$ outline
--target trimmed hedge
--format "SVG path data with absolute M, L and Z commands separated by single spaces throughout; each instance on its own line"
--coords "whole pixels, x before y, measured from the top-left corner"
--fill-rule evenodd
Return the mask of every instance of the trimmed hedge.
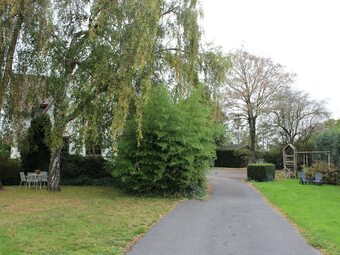
M 248 179 L 258 181 L 273 181 L 275 178 L 275 165 L 273 164 L 249 164 L 247 168 L 247 175 Z
M 222 149 L 216 151 L 216 159 L 214 165 L 216 167 L 231 167 L 235 168 L 242 167 L 246 167 L 247 165 L 247 155 L 239 150 L 235 149 Z
M 61 156 L 61 163 L 60 167 L 61 175 L 61 184 L 64 185 L 110 185 L 113 183 L 111 174 L 106 171 L 105 164 L 106 161 L 100 156 L 90 156 L 70 155 L 64 152 Z
M 110 173 L 107 172 L 105 168 L 106 161 L 102 157 L 98 156 L 87 156 L 85 157 L 77 155 L 71 155 L 64 153 L 61 157 L 61 181 L 62 185 L 94 185 L 98 186 L 103 185 L 112 185 L 114 181 Z M 20 171 L 22 171 L 21 161 L 17 159 L 11 159 L 0 157 L 0 178 L 3 185 L 19 185 L 20 181 Z
M 10 159 L 2 157 L 0 157 L 0 177 L 3 185 L 19 185 L 20 181 L 21 162 L 17 159 Z

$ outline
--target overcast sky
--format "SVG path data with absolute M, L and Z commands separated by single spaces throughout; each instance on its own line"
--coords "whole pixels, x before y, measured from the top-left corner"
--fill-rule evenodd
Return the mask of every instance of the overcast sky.
M 205 39 L 223 47 L 226 53 L 241 47 L 255 54 L 271 58 L 276 62 L 285 66 L 287 71 L 291 71 L 297 74 L 295 86 L 311 94 L 312 98 L 326 100 L 334 118 L 340 118 L 340 0 L 201 0 L 204 13 L 203 25 L 205 32 Z

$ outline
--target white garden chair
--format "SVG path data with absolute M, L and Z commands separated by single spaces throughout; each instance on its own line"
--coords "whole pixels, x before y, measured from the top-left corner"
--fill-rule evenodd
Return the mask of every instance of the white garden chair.
M 38 177 L 39 185 L 40 185 L 40 189 L 41 189 L 42 184 L 44 188 L 46 184 L 47 186 L 48 180 L 48 176 L 46 171 L 42 171 Z
M 27 181 L 27 180 L 24 172 L 20 172 L 20 180 L 19 189 L 23 183 L 26 187 Z
M 26 189 L 28 185 L 29 189 L 30 188 L 32 184 L 32 186 L 34 185 L 37 189 L 38 180 L 37 175 L 34 173 L 27 173 L 26 182 Z

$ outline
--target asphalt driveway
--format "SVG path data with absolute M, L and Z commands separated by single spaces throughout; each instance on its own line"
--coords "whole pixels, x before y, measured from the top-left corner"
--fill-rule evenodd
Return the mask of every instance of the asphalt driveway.
M 158 223 L 155 227 L 133 246 L 127 255 L 253 255 L 307 255 L 320 254 L 318 251 L 308 245 L 293 226 L 286 221 L 280 214 L 269 206 L 257 192 L 242 181 L 245 177 L 245 171 L 236 169 L 213 169 L 209 175 L 209 180 L 212 186 L 212 193 L 208 200 L 203 202 L 193 200 L 184 202 Z

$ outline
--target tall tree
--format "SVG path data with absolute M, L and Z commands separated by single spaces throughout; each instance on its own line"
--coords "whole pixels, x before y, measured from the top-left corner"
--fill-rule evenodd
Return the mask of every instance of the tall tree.
M 228 102 L 228 106 L 232 111 L 232 113 L 242 117 L 248 122 L 249 130 L 251 156 L 250 160 L 255 160 L 256 140 L 256 130 L 258 117 L 269 112 L 269 104 L 272 98 L 272 95 L 280 88 L 292 82 L 293 75 L 284 71 L 282 66 L 273 62 L 271 59 L 253 55 L 243 50 L 238 50 L 232 54 L 232 66 L 227 75 L 226 88 L 226 95 Z
M 175 88 L 175 92 L 179 97 L 185 92 L 187 88 L 197 83 L 197 55 L 200 35 L 197 23 L 198 13 L 197 0 L 174 1 L 146 0 L 145 1 L 129 0 L 114 2 L 108 0 L 84 1 L 77 0 L 69 1 L 64 0 L 53 3 L 54 31 L 51 41 L 49 58 L 50 62 L 49 95 L 53 100 L 54 110 L 54 118 L 51 139 L 51 157 L 48 190 L 53 191 L 60 190 L 60 154 L 62 146 L 62 137 L 70 123 L 74 130 L 78 130 L 78 140 L 84 142 L 84 137 L 95 142 L 106 140 L 99 137 L 105 135 L 115 142 L 117 136 L 122 132 L 131 102 L 135 104 L 136 117 L 140 126 L 141 109 L 152 84 L 162 81 Z M 172 77 L 173 83 L 169 82 L 168 77 Z
M 74 134 L 74 140 L 81 144 L 88 142 L 92 146 L 107 141 L 112 141 L 110 148 L 114 149 L 117 137 L 123 130 L 130 106 L 134 104 L 135 114 L 139 128 L 138 135 L 141 140 L 141 110 L 147 98 L 152 85 L 162 83 L 172 90 L 174 95 L 178 98 L 186 97 L 199 82 L 200 29 L 198 23 L 200 12 L 197 0 L 124 0 L 120 1 L 102 0 L 62 0 L 58 1 L 22 0 L 13 1 L 3 0 L 4 4 L 0 8 L 2 26 L 0 42 L 1 80 L 1 98 L 13 94 L 8 88 L 13 81 L 13 74 L 20 73 L 22 77 L 41 78 L 43 86 L 35 86 L 32 95 L 20 94 L 20 98 L 32 98 L 30 102 L 23 105 L 32 105 L 42 99 L 48 98 L 53 107 L 52 129 L 50 139 L 51 157 L 50 161 L 48 191 L 60 191 L 60 155 L 65 131 Z M 15 54 L 10 51 L 13 39 L 15 43 Z M 11 115 L 10 123 L 21 117 Z M 15 24 L 19 24 L 19 32 L 17 32 Z M 7 102 L 15 102 L 11 96 Z M 9 70 L 8 75 L 4 75 L 4 70 Z M 12 77 L 10 83 L 6 77 Z M 26 92 L 32 90 L 25 87 Z M 8 21 L 12 26 L 6 26 Z
M 50 65 L 51 73 L 49 79 L 49 95 L 53 100 L 54 119 L 51 138 L 51 158 L 50 162 L 48 190 L 53 191 L 60 190 L 60 155 L 63 141 L 62 137 L 67 129 L 67 125 L 81 114 L 89 126 L 97 125 L 96 118 L 99 112 L 94 112 L 94 116 L 85 115 L 90 113 L 88 105 L 98 106 L 97 111 L 101 108 L 100 100 L 108 100 L 111 104 L 111 113 L 116 114 L 114 125 L 124 120 L 126 112 L 125 108 L 129 105 L 129 100 L 133 93 L 133 76 L 137 71 L 141 71 L 150 50 L 150 36 L 155 33 L 151 23 L 155 20 L 155 13 L 158 13 L 157 1 L 145 1 L 141 4 L 137 1 L 123 1 L 119 2 L 105 1 L 56 1 L 53 7 L 54 17 L 54 32 L 52 38 L 50 57 L 51 61 Z
M 0 0 L 0 11 L 0 123 L 1 131 L 7 130 L 14 130 L 16 121 L 13 121 L 21 119 L 14 115 L 21 115 L 24 109 L 29 109 L 33 104 L 38 90 L 36 85 L 37 81 L 31 83 L 27 83 L 27 77 L 33 75 L 37 77 L 42 74 L 44 69 L 43 60 L 46 50 L 46 35 L 49 34 L 49 14 L 48 16 L 49 1 L 33 0 Z M 6 122 L 10 124 L 5 126 Z M 20 125 L 17 129 L 21 129 Z
M 324 102 L 311 99 L 308 93 L 287 87 L 284 87 L 276 93 L 273 99 L 271 109 L 272 107 L 272 115 L 274 126 L 279 128 L 281 137 L 283 143 L 290 143 L 295 145 L 306 142 L 317 130 L 325 120 L 329 117 L 329 113 L 326 108 Z
M 223 124 L 226 122 L 226 118 L 225 114 L 223 110 L 223 84 L 225 83 L 227 76 L 226 76 L 228 71 L 231 66 L 231 62 L 229 56 L 223 52 L 220 47 L 216 47 L 212 45 L 208 45 L 201 48 L 200 57 L 200 67 L 201 81 L 205 84 L 206 92 L 208 100 L 211 105 L 212 111 L 212 117 L 213 121 Z

